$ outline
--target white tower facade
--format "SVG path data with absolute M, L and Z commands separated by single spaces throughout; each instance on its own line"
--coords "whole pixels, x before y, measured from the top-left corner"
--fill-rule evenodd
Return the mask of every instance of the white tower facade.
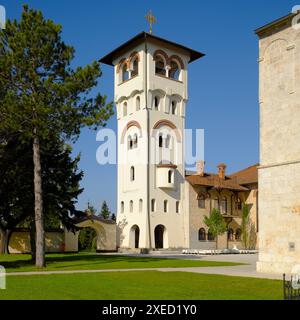
M 118 164 L 117 221 L 119 237 L 119 244 L 121 248 L 154 248 L 158 249 L 183 248 L 187 246 L 187 234 L 188 218 L 184 204 L 184 183 L 185 179 L 184 152 L 184 137 L 186 106 L 188 99 L 188 80 L 187 68 L 189 63 L 205 55 L 164 39 L 142 32 L 100 60 L 101 62 L 114 66 L 114 97 L 118 122 Z

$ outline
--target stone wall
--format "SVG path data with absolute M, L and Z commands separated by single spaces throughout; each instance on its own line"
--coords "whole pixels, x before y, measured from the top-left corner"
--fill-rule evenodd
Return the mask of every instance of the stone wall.
M 291 25 L 291 17 L 280 23 L 268 26 L 263 32 L 259 32 L 260 44 L 260 145 L 259 194 L 259 247 L 260 251 L 257 269 L 262 272 L 289 273 L 294 265 L 300 263 L 300 122 L 300 30 L 294 29 Z

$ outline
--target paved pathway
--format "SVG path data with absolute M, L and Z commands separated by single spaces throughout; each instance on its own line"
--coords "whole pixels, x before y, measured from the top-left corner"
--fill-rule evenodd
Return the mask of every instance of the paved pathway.
M 21 272 L 17 272 L 7 273 L 7 276 L 21 276 L 38 275 L 61 274 L 97 273 L 118 272 L 139 271 L 150 271 L 173 272 L 187 272 L 209 274 L 213 274 L 233 276 L 250 277 L 256 278 L 277 279 L 282 279 L 282 275 L 270 274 L 264 274 L 256 272 L 256 267 L 257 255 L 226 255 L 204 256 L 187 256 L 179 255 L 181 256 L 174 255 L 173 258 L 190 259 L 194 259 L 210 261 L 219 261 L 234 262 L 247 263 L 247 265 L 235 266 L 213 267 L 198 267 L 176 268 L 153 268 L 147 269 L 143 268 L 129 269 L 117 269 L 95 270 L 84 270 L 44 271 Z M 169 254 L 167 258 L 171 258 Z M 160 254 L 160 258 L 162 257 Z

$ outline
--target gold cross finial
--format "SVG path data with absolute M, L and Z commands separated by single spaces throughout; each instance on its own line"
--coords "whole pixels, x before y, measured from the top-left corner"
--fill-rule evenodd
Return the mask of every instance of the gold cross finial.
M 148 13 L 145 17 L 148 22 L 149 22 L 150 28 L 150 34 L 152 34 L 152 25 L 157 22 L 156 18 L 153 15 L 151 10 L 150 9 Z

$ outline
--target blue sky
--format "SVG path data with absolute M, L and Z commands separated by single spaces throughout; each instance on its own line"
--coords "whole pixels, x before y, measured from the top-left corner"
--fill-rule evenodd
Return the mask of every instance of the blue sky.
M 148 0 L 112 1 L 88 0 L 83 1 L 59 0 L 34 0 L 25 2 L 31 7 L 42 10 L 45 17 L 63 25 L 63 37 L 65 42 L 75 47 L 76 53 L 74 65 L 84 65 L 103 56 L 122 43 L 142 31 L 148 31 L 148 26 L 144 16 L 151 8 L 158 21 L 154 28 L 154 34 L 182 44 L 205 53 L 206 57 L 189 65 L 189 100 L 185 127 L 192 129 L 201 128 L 205 129 L 205 150 L 206 170 L 215 172 L 218 162 L 225 162 L 228 166 L 228 171 L 233 172 L 259 162 L 258 131 L 258 42 L 254 29 L 289 13 L 297 2 L 286 0 L 254 0 L 250 1 L 234 0 L 227 1 L 191 0 L 180 1 L 172 0 Z M 112 211 L 116 211 L 116 165 L 99 166 L 96 161 L 96 151 L 99 144 L 96 140 L 96 132 L 84 130 L 74 148 L 74 154 L 81 152 L 80 168 L 84 170 L 85 175 L 81 183 L 85 190 L 78 200 L 78 209 L 84 209 L 88 201 L 98 209 L 103 200 L 107 201 Z M 113 100 L 113 71 L 111 67 L 102 65 L 103 75 L 96 89 Z M 0 0 L 0 4 L 5 5 L 8 18 L 19 18 L 24 1 L 12 0 Z M 116 116 L 107 123 L 109 128 L 116 129 Z

